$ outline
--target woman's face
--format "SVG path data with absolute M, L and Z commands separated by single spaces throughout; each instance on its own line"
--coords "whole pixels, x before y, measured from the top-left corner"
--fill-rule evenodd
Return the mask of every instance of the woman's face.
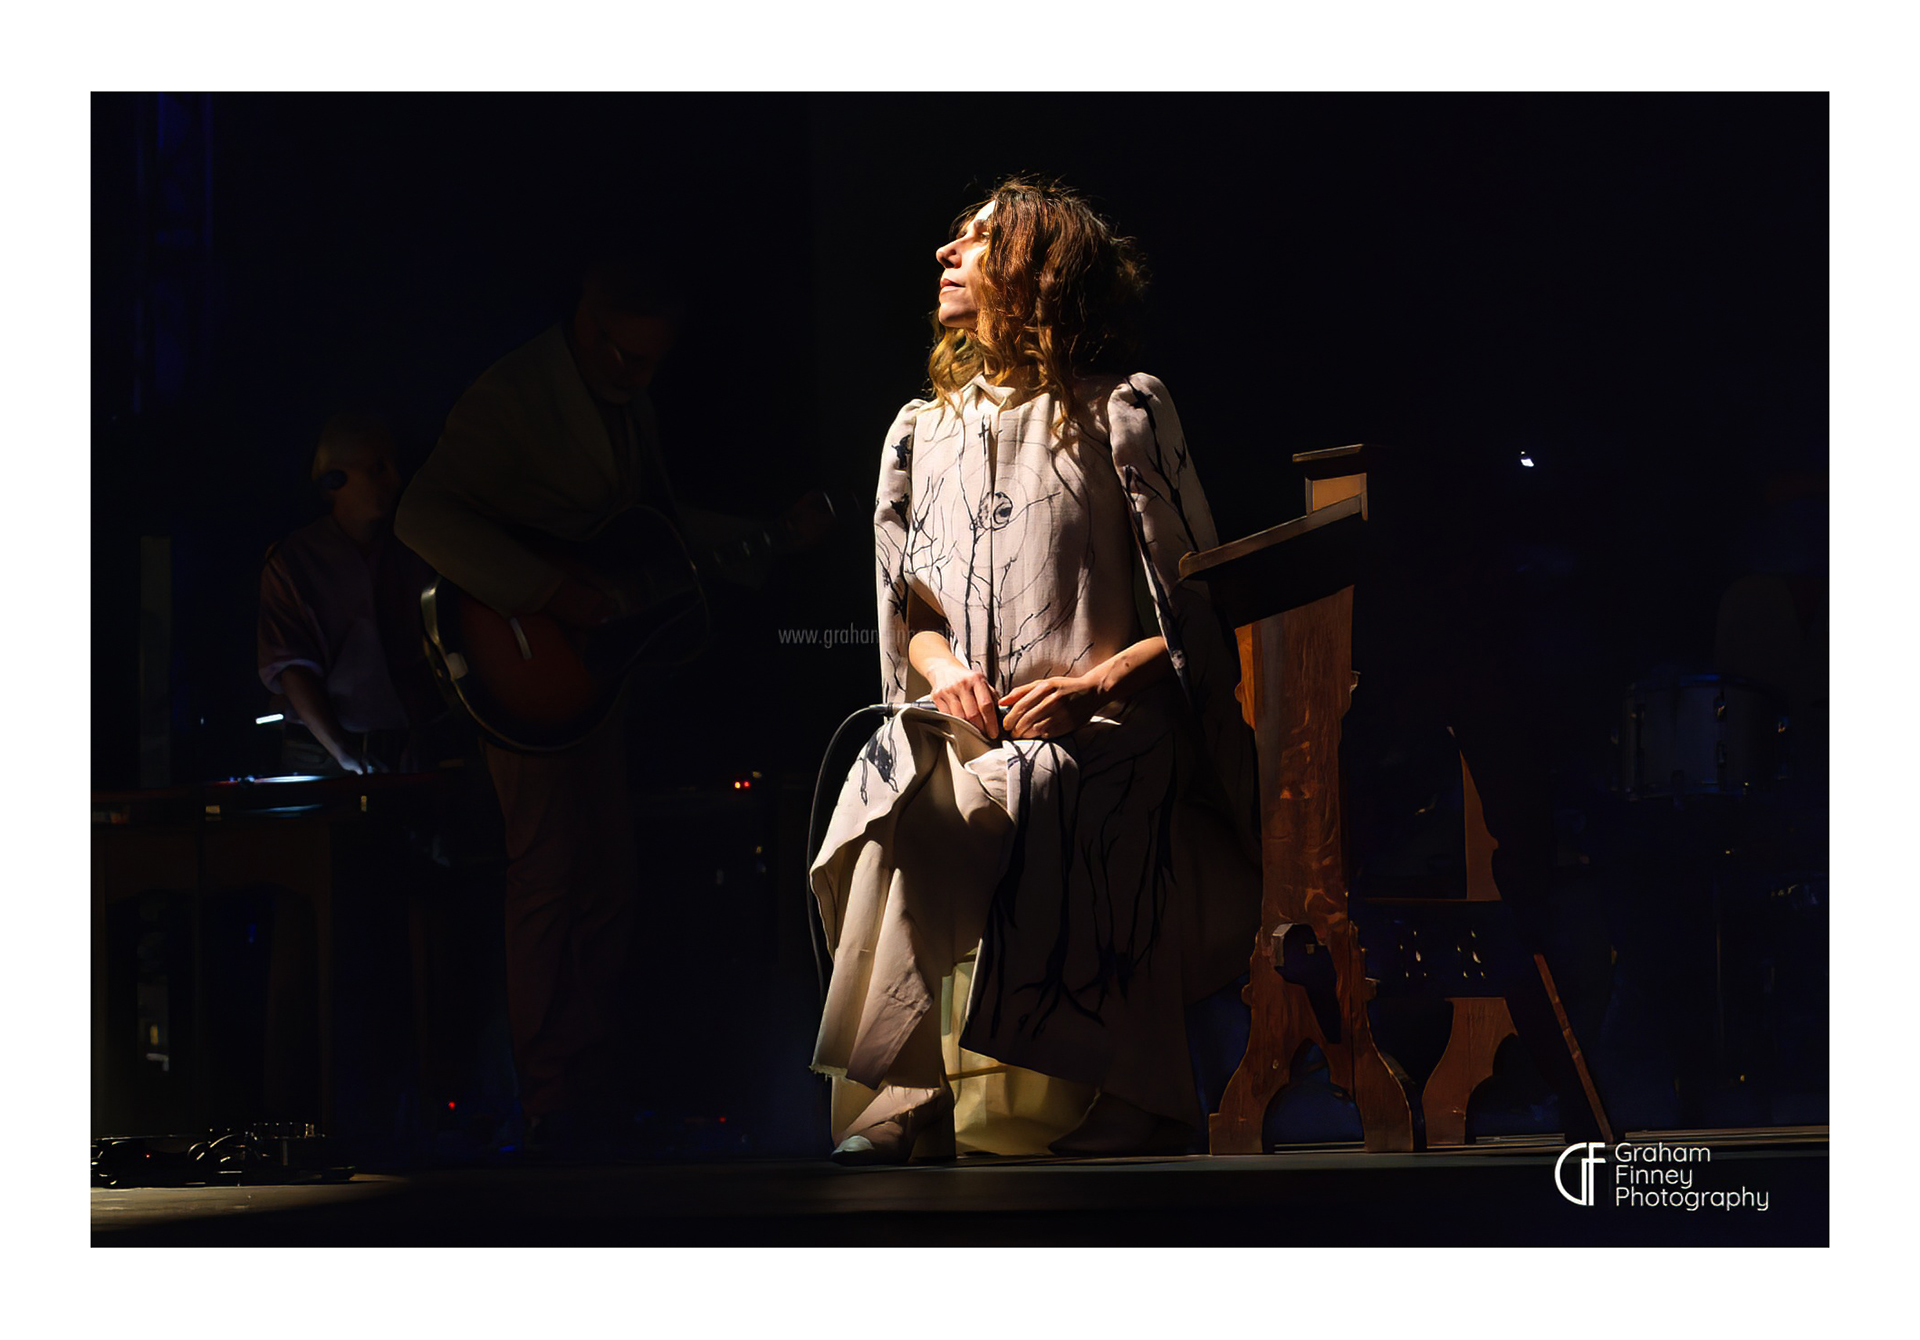
M 960 236 L 936 250 L 936 259 L 941 268 L 938 296 L 937 319 L 942 326 L 971 330 L 975 328 L 980 309 L 980 263 L 987 245 L 987 222 L 995 207 L 990 200 L 970 222 Z

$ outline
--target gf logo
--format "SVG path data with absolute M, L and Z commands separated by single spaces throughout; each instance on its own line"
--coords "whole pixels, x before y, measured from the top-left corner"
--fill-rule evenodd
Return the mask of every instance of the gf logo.
M 1594 1203 L 1594 1169 L 1605 1161 L 1599 1152 L 1605 1148 L 1602 1142 L 1591 1142 L 1582 1144 L 1574 1144 L 1565 1149 L 1556 1161 L 1554 1172 L 1556 1187 L 1564 1198 L 1577 1205 L 1591 1207 Z M 1581 1160 L 1580 1188 L 1578 1196 L 1568 1193 L 1563 1177 L 1563 1169 L 1568 1157 L 1577 1151 L 1585 1151 Z

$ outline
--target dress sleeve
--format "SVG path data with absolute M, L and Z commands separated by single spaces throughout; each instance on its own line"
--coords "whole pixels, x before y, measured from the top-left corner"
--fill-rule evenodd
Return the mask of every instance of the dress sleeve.
M 1113 463 L 1128 502 L 1133 532 L 1157 621 L 1178 678 L 1196 718 L 1227 809 L 1249 850 L 1257 853 L 1257 786 L 1252 737 L 1234 691 L 1239 681 L 1239 660 L 1232 633 L 1217 615 L 1204 584 L 1181 580 L 1178 561 L 1187 553 L 1214 547 L 1218 541 L 1213 519 L 1169 393 L 1155 377 L 1137 373 L 1114 386 L 1106 404 Z
M 907 558 L 912 527 L 911 506 L 911 466 L 916 416 L 928 403 L 915 398 L 902 407 L 889 429 L 882 447 L 874 516 L 878 633 L 883 702 L 907 702 L 909 664 L 907 652 L 909 639 Z

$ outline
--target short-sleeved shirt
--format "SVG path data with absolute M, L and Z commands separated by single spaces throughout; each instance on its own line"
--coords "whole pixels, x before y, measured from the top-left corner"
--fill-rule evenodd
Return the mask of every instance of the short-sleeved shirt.
M 286 536 L 270 553 L 261 575 L 257 668 L 268 691 L 281 694 L 283 670 L 292 665 L 306 665 L 321 679 L 341 728 L 352 733 L 407 728 L 409 712 L 396 683 L 410 679 L 402 668 L 415 659 L 418 593 L 432 573 L 416 554 L 386 535 L 365 555 L 328 515 Z

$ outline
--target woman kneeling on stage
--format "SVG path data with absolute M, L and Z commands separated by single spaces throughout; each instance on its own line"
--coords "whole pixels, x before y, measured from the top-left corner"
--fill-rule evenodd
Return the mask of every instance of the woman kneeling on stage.
M 1129 367 L 1144 273 L 1136 248 L 1067 189 L 1014 179 L 960 217 L 953 239 L 939 248 L 938 339 L 928 360 L 933 398 L 908 402 L 884 439 L 875 516 L 881 673 L 888 714 L 849 772 L 810 875 L 834 959 L 812 1068 L 833 1076 L 832 1133 L 839 1163 L 895 1163 L 953 1152 L 1127 1154 L 1189 1149 L 1201 1116 L 1185 1031 L 1184 1007 L 1242 972 L 1260 912 L 1252 739 L 1234 695 L 1238 656 L 1203 587 L 1179 581 L 1179 558 L 1218 540 L 1167 388 Z

